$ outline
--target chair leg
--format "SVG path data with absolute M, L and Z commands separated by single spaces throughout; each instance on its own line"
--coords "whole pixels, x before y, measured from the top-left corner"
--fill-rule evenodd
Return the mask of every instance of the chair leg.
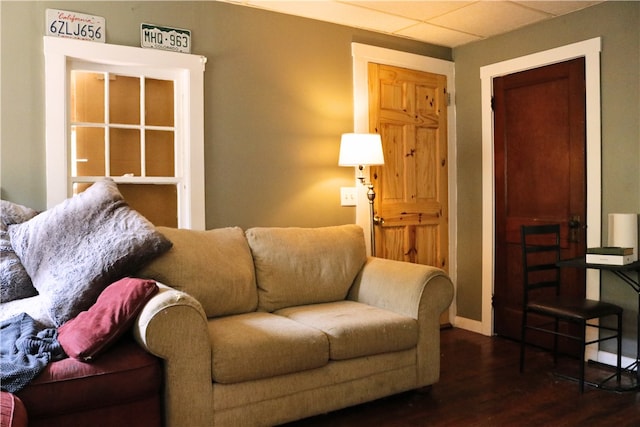
M 521 337 L 520 360 L 520 373 L 523 373 L 524 367 L 525 350 L 526 342 L 526 322 L 527 314 L 526 310 L 524 311 L 523 312 L 523 316 L 521 332 Z
M 555 333 L 554 334 L 553 355 L 554 366 L 557 366 L 557 362 L 558 346 L 559 321 L 558 318 L 555 318 L 554 329 Z
M 579 385 L 581 395 L 584 391 L 585 373 L 585 365 L 586 341 L 586 330 L 585 332 L 586 325 L 584 321 L 581 325 L 581 338 L 582 336 L 581 345 L 580 357 L 579 364 L 580 362 L 579 377 Z
M 617 333 L 617 359 L 616 374 L 616 378 L 619 385 L 621 381 L 621 372 L 622 368 L 621 366 L 622 360 L 621 362 L 622 356 L 621 357 L 622 347 L 622 314 L 618 314 L 617 317 L 618 328 Z

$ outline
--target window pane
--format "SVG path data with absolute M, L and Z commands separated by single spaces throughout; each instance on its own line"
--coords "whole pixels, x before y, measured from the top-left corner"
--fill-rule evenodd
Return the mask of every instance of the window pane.
M 132 129 L 128 129 L 110 128 L 110 176 L 121 176 L 129 174 L 136 176 L 141 176 L 140 130 Z
M 175 176 L 174 167 L 174 132 L 170 131 L 161 131 L 147 130 L 145 134 L 146 135 L 145 146 L 146 172 L 146 176 L 160 176 L 171 177 Z
M 116 75 L 111 75 L 109 86 L 109 105 L 110 123 L 125 124 L 140 124 L 140 80 L 139 78 Z
M 170 184 L 164 185 L 142 184 L 124 184 L 120 183 L 117 187 L 130 207 L 136 210 L 156 226 L 178 227 L 177 214 L 177 189 L 176 185 Z M 92 183 L 73 183 L 73 194 L 75 195 L 84 191 L 92 185 Z
M 177 227 L 177 213 L 178 209 L 177 202 L 177 189 L 176 185 L 170 184 L 165 185 L 143 184 L 118 184 L 119 189 L 124 198 L 131 207 L 139 212 L 155 225 L 158 226 Z
M 105 159 L 104 128 L 72 126 L 72 142 L 75 142 L 75 150 L 72 146 L 72 176 L 105 176 Z
M 145 120 L 147 125 L 156 126 L 165 126 L 172 127 L 174 124 L 174 90 L 173 81 L 169 80 L 148 79 L 145 80 L 145 107 L 146 113 Z
M 71 71 L 71 92 L 70 96 L 71 106 L 71 121 L 76 122 L 104 123 L 104 74 L 79 71 Z
M 73 186 L 73 195 L 75 195 L 79 194 L 83 192 L 93 184 L 91 183 L 74 183 Z

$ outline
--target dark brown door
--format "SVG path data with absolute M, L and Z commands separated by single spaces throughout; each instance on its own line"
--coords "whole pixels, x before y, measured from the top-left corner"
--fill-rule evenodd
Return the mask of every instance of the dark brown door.
M 520 243 L 520 226 L 524 224 L 560 223 L 561 229 L 562 259 L 584 255 L 586 247 L 585 217 L 586 213 L 585 64 L 583 57 L 573 60 L 513 74 L 494 79 L 494 101 L 495 235 L 494 329 L 497 334 L 519 340 L 522 314 L 522 265 Z M 576 269 L 563 269 L 563 295 L 585 296 L 585 273 Z M 547 341 L 539 341 L 542 346 Z

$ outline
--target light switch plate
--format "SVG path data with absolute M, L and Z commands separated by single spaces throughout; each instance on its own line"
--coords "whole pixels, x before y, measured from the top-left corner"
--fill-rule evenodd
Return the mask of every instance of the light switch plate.
M 340 187 L 341 199 L 341 206 L 356 206 L 357 196 L 357 191 L 356 187 Z

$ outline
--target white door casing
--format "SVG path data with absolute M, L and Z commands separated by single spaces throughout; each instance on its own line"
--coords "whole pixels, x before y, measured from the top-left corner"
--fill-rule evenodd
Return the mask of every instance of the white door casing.
M 587 246 L 599 246 L 601 239 L 601 126 L 600 103 L 600 64 L 601 38 L 594 38 L 588 40 L 485 66 L 480 68 L 482 108 L 482 282 L 482 319 L 475 331 L 488 336 L 493 335 L 493 310 L 491 305 L 494 279 L 495 217 L 493 139 L 493 113 L 491 109 L 492 86 L 493 78 L 517 72 L 540 67 L 580 57 L 585 57 L 586 102 L 587 214 L 586 222 L 587 228 Z M 600 274 L 594 270 L 587 270 L 587 282 L 586 297 L 590 299 L 599 299 Z
M 376 63 L 444 75 L 447 77 L 447 90 L 451 101 L 447 108 L 448 126 L 447 124 L 448 142 L 449 222 L 449 276 L 456 287 L 457 251 L 457 222 L 456 147 L 455 88 L 455 68 L 453 62 L 389 49 L 356 43 L 352 43 L 353 75 L 354 105 L 354 133 L 369 133 L 369 107 L 368 62 Z M 370 226 L 369 204 L 366 194 L 366 188 L 356 179 L 354 174 L 354 179 L 358 194 L 356 209 L 356 223 L 365 230 L 365 237 L 368 253 L 370 246 L 369 232 Z M 449 311 L 450 322 L 455 325 L 456 307 L 455 297 Z M 365 178 L 369 178 L 369 168 L 364 169 Z
M 100 64 L 122 71 L 128 69 L 146 69 L 169 74 L 175 78 L 178 95 L 175 100 L 179 113 L 176 118 L 177 158 L 176 172 L 178 189 L 178 225 L 182 228 L 205 229 L 204 160 L 204 74 L 206 57 L 151 49 L 147 49 L 44 36 L 45 67 L 45 110 L 47 207 L 50 208 L 70 196 L 69 115 L 69 72 L 77 62 Z

